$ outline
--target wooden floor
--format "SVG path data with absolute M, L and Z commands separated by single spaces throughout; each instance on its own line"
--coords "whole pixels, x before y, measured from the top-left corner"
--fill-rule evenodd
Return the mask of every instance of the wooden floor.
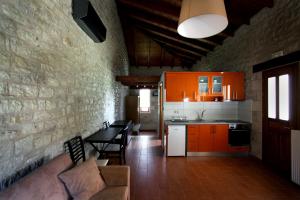
M 164 200 L 170 199 L 191 200 L 195 199 L 200 200 L 204 199 L 209 200 L 215 199 L 220 200 L 226 199 L 235 200 L 244 200 L 248 199 L 253 200 L 259 199 L 268 200 L 300 200 L 300 188 L 263 166 L 260 161 L 249 157 L 238 158 L 218 157 L 184 157 L 168 158 L 164 157 L 160 150 L 160 141 L 154 136 L 143 133 L 139 136 L 133 137 L 127 150 L 127 163 L 131 168 L 131 200 L 155 200 L 159 199 Z

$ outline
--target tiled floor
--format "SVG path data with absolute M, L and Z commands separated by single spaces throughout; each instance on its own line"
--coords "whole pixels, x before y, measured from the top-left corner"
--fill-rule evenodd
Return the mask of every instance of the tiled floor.
M 170 199 L 174 200 L 178 199 L 183 200 L 203 199 L 208 200 L 216 199 L 241 200 L 247 199 L 254 200 L 260 199 L 267 200 L 300 200 L 300 188 L 287 180 L 277 175 L 268 169 L 255 159 L 251 158 L 205 157 L 187 157 L 167 158 L 163 156 L 160 150 L 160 142 L 155 136 L 143 133 L 133 138 L 127 150 L 127 163 L 131 168 L 131 200 L 145 200 Z

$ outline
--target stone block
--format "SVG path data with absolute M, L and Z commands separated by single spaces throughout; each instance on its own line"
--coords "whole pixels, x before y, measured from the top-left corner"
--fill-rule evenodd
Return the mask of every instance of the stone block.
M 23 96 L 24 97 L 37 97 L 38 92 L 37 87 L 38 86 L 28 85 L 11 84 L 9 84 L 9 95 L 19 97 Z
M 47 99 L 46 104 L 46 110 L 52 110 L 56 108 L 56 102 L 52 101 L 48 101 Z
M 43 134 L 40 135 L 34 139 L 34 148 L 36 149 L 40 149 L 38 148 L 44 147 L 50 144 L 51 142 L 51 135 Z
M 8 112 L 11 113 L 17 113 L 22 111 L 23 105 L 21 101 L 17 100 L 9 100 L 8 108 Z
M 44 98 L 49 98 L 53 97 L 53 93 L 54 95 L 53 90 L 54 89 L 45 87 L 40 87 L 39 90 L 39 97 Z
M 8 160 L 12 157 L 13 157 L 14 152 L 14 148 L 13 148 L 14 146 L 12 141 L 3 141 L 5 142 L 0 142 L 0 159 L 1 161 Z
M 27 137 L 26 137 L 16 141 L 15 144 L 15 154 L 17 155 L 29 153 L 33 148 L 33 137 L 32 135 Z

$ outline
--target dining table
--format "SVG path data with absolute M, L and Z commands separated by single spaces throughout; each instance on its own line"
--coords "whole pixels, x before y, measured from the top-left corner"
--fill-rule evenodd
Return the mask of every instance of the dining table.
M 85 139 L 84 141 L 88 143 L 100 154 L 98 158 L 98 159 L 101 158 L 102 153 L 108 145 L 113 143 L 116 137 L 123 129 L 124 128 L 116 127 L 107 127 L 109 128 L 101 129 L 99 130 L 90 136 Z

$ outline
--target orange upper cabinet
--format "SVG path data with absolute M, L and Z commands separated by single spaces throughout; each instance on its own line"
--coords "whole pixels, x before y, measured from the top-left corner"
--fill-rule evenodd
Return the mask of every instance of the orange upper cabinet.
M 197 97 L 198 93 L 197 94 L 198 88 L 197 81 L 197 77 L 196 73 L 188 72 L 166 72 L 165 76 L 166 90 L 166 101 L 172 101 L 176 102 L 177 101 L 181 102 L 186 98 L 190 101 L 197 101 Z
M 240 101 L 245 100 L 244 78 L 244 73 L 242 72 L 225 72 L 224 75 L 224 79 L 223 88 L 225 89 L 224 94 L 224 99 L 227 100 Z
M 210 101 L 237 100 L 245 100 L 244 85 L 244 73 L 240 72 L 175 72 L 166 72 L 165 75 L 166 97 L 166 101 L 181 102 L 185 99 L 192 102 L 199 101 Z

